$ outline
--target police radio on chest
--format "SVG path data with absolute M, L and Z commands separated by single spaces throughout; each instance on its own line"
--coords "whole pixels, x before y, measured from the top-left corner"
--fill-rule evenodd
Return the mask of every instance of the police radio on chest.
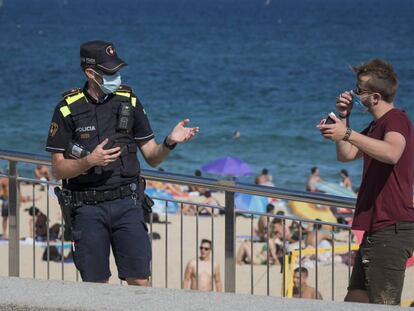
M 74 142 L 71 141 L 68 145 L 67 149 L 65 150 L 65 154 L 64 154 L 66 158 L 79 159 L 84 157 L 90 154 L 90 152 L 87 148 L 83 146 L 78 143 Z
M 132 121 L 132 106 L 128 103 L 121 103 L 120 108 L 119 106 L 118 118 L 117 131 L 123 132 L 127 132 L 129 129 L 130 125 Z

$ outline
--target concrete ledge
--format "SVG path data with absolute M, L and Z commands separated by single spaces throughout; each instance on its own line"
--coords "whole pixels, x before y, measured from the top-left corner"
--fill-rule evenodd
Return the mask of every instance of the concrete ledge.
M 83 311 L 88 310 L 112 310 L 116 311 L 135 310 L 179 311 L 196 310 L 242 310 L 246 311 L 255 310 L 299 310 L 303 311 L 314 310 L 331 310 L 358 311 L 362 308 L 367 311 L 374 310 L 389 310 L 397 308 L 395 307 L 338 302 L 297 299 L 285 299 L 281 298 L 235 294 L 217 293 L 209 293 L 179 290 L 132 287 L 127 286 L 86 283 L 80 283 L 61 281 L 50 281 L 16 278 L 8 278 L 0 277 L 0 310 L 32 311 L 75 310 Z

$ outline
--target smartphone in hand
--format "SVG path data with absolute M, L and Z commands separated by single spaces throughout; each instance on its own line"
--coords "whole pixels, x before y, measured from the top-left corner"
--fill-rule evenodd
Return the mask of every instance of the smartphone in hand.
M 336 123 L 335 120 L 330 116 L 335 114 L 332 112 L 330 113 L 329 113 L 326 119 L 324 124 L 332 124 Z
M 328 118 L 327 116 L 326 120 L 324 124 L 334 124 L 335 122 L 328 114 Z

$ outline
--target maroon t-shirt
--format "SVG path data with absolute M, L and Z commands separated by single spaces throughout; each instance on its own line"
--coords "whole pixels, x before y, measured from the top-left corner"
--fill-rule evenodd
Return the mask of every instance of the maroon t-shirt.
M 379 119 L 370 123 L 371 124 L 361 133 L 375 139 L 382 140 L 387 132 L 397 132 L 404 136 L 406 143 L 405 148 L 399 161 L 394 165 L 378 161 L 369 156 L 364 153 L 364 162 L 362 183 L 359 191 L 352 228 L 360 230 L 373 231 L 389 226 L 401 221 L 414 222 L 413 193 L 414 159 L 414 134 L 412 124 L 405 112 L 398 109 L 392 109 Z

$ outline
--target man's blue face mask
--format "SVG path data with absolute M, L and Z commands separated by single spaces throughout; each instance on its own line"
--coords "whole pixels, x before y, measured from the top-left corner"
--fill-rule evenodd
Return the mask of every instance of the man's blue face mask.
M 102 79 L 103 80 L 102 84 L 97 83 L 100 87 L 103 93 L 108 94 L 114 93 L 119 87 L 121 84 L 121 76 L 119 72 L 115 73 L 117 74 L 111 75 L 99 75 Z
M 353 107 L 355 107 L 360 111 L 365 112 L 367 111 L 367 107 L 363 104 L 361 100 L 361 96 L 356 94 L 352 89 L 351 91 L 352 97 L 352 101 Z

